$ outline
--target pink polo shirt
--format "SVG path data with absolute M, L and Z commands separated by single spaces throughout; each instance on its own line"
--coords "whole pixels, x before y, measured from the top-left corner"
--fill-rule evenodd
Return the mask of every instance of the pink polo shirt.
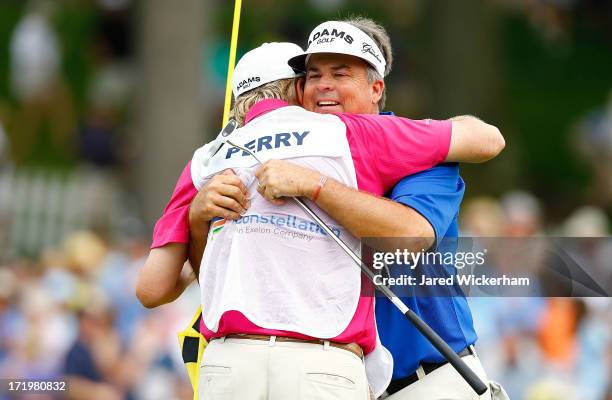
M 359 189 L 380 196 L 390 189 L 404 177 L 428 169 L 441 162 L 446 158 L 450 145 L 452 126 L 451 121 L 421 120 L 412 120 L 395 116 L 387 116 L 368 114 L 337 114 L 346 126 L 346 133 L 355 168 Z M 189 236 L 188 214 L 190 205 L 197 192 L 191 179 L 189 162 L 179 178 L 171 199 L 154 228 L 152 248 L 160 247 L 170 243 L 187 243 Z M 345 331 L 331 340 L 343 343 L 358 343 L 366 354 L 374 349 L 376 342 L 373 302 L 371 287 L 366 278 L 362 277 L 363 291 L 354 316 Z M 304 339 L 313 339 L 299 333 L 261 328 L 251 322 L 239 311 L 227 311 L 220 319 L 218 332 L 211 332 L 202 322 L 201 331 L 207 340 L 235 333 L 287 336 Z M 289 105 L 285 102 L 278 100 L 264 100 L 255 104 L 246 115 L 245 123 L 268 112 Z

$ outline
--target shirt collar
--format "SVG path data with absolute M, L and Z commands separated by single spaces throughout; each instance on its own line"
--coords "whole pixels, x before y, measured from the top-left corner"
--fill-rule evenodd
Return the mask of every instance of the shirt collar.
M 245 120 L 245 125 L 254 119 L 260 116 L 276 109 L 288 106 L 290 105 L 285 101 L 277 99 L 265 99 L 259 101 L 250 108 L 246 115 Z M 378 114 L 383 115 L 395 115 L 392 111 L 383 111 Z
M 265 99 L 261 100 L 252 106 L 247 113 L 245 119 L 245 125 L 251 121 L 259 116 L 282 107 L 290 105 L 285 101 L 277 99 Z

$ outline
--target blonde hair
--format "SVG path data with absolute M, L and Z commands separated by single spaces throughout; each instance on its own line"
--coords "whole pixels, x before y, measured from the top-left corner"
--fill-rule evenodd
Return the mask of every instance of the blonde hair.
M 291 78 L 287 79 L 282 79 L 270 82 L 254 89 L 248 91 L 240 95 L 236 98 L 234 106 L 229 116 L 236 120 L 239 126 L 243 126 L 246 115 L 250 108 L 259 101 L 266 99 L 277 99 L 286 101 L 292 104 L 297 104 L 295 85 L 296 78 Z

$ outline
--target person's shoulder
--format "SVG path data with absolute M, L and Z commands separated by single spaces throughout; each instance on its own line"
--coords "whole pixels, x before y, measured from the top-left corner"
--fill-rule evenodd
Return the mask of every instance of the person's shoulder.
M 300 106 L 287 106 L 277 110 L 282 110 L 282 113 L 295 117 L 298 117 L 308 121 L 317 122 L 333 122 L 337 123 L 343 120 L 336 114 L 325 114 L 317 113 L 307 110 Z
M 414 119 L 396 115 L 393 113 L 365 114 L 341 113 L 335 114 L 342 120 L 354 124 L 371 125 L 395 127 L 396 126 L 407 127 L 424 127 L 430 124 L 431 119 Z
M 421 172 L 421 174 L 425 175 L 434 176 L 447 176 L 452 177 L 459 176 L 459 163 L 451 162 L 447 163 L 441 163 L 434 166 L 433 167 Z
M 407 188 L 421 187 L 425 187 L 429 184 L 440 185 L 451 185 L 448 187 L 455 187 L 457 183 L 462 181 L 460 176 L 459 163 L 441 163 L 423 171 L 405 177 L 396 185 L 396 189 L 401 190 Z
M 381 125 L 381 123 L 384 123 L 385 119 L 379 117 L 381 116 L 374 114 L 366 114 L 344 113 L 334 113 L 333 115 L 336 117 L 346 125 L 358 129 Z

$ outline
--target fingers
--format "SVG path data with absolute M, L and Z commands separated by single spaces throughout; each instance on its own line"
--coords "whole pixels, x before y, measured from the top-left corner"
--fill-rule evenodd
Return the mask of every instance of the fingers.
M 278 206 L 286 204 L 286 199 L 282 198 L 278 193 L 277 189 L 270 188 L 260 182 L 259 182 L 257 186 L 257 190 L 259 194 L 267 200 Z
M 229 197 L 237 201 L 245 209 L 249 207 L 248 196 L 248 190 L 239 177 L 233 174 L 232 170 L 225 170 L 223 173 L 212 178 L 206 189 L 211 193 L 217 193 L 221 195 Z
M 257 190 L 260 195 L 265 198 L 269 200 L 273 199 L 268 197 L 267 198 L 266 186 L 263 182 L 259 181 L 257 185 Z
M 224 183 L 237 186 L 245 195 L 248 195 L 248 190 L 247 188 L 242 181 L 235 173 L 232 169 L 226 169 L 219 175 L 223 175 L 224 177 L 222 178 Z M 232 176 L 234 177 L 232 178 L 228 178 Z
M 272 169 L 274 166 L 276 160 L 267 160 L 261 167 L 257 169 L 255 175 L 258 180 L 257 190 L 260 195 L 270 201 L 272 201 L 280 197 L 280 193 L 277 193 L 277 189 L 273 189 L 274 185 L 273 184 L 275 180 L 273 174 L 271 177 Z
M 197 222 L 200 218 L 206 221 L 210 221 L 213 217 L 219 217 L 234 220 L 239 219 L 246 211 L 250 206 L 250 202 L 248 198 L 248 190 L 239 177 L 230 169 L 228 169 L 213 177 L 207 184 L 198 194 L 194 200 L 190 208 L 190 220 L 191 222 L 193 210 L 193 219 Z
M 235 186 L 241 190 L 245 195 L 248 194 L 248 190 L 240 178 L 236 175 L 223 174 L 221 175 L 216 175 L 210 183 L 214 182 L 229 185 Z
M 215 204 L 214 206 L 232 213 L 233 217 L 243 214 L 250 207 L 249 194 L 248 190 L 239 177 L 231 169 L 227 169 L 220 174 L 212 178 L 208 188 L 209 192 L 213 195 L 209 205 Z M 276 171 L 284 165 L 281 160 L 270 160 L 256 170 L 255 175 L 258 180 L 257 189 L 258 193 L 267 200 L 276 205 L 282 205 L 286 203 L 286 199 L 284 199 L 281 187 L 285 187 L 279 181 Z M 208 213 L 212 212 L 211 207 L 208 207 Z M 270 185 L 266 187 L 268 180 Z
M 209 213 L 212 215 L 222 218 L 230 220 L 237 220 L 241 218 L 241 215 L 238 213 L 229 209 L 228 209 L 214 205 L 213 205 L 209 207 Z
M 219 195 L 213 197 L 213 202 L 215 206 L 220 207 L 229 211 L 232 211 L 237 214 L 242 215 L 246 212 L 246 207 L 243 207 L 239 202 L 234 199 L 230 197 Z
M 255 177 L 261 182 L 262 179 L 266 169 L 267 163 L 268 162 L 266 162 L 255 171 Z
M 206 215 L 213 216 L 217 216 L 233 220 L 238 219 L 244 214 L 250 205 L 247 197 L 238 187 L 231 185 L 217 183 L 211 187 L 210 187 L 204 202 L 204 208 Z
M 269 201 L 273 203 L 275 205 L 280 206 L 285 204 L 286 202 L 287 201 L 283 198 L 278 198 L 274 199 L 270 199 Z
M 269 185 L 265 184 L 272 178 L 269 175 L 271 171 L 274 167 L 277 164 L 278 160 L 269 160 L 260 167 L 256 171 L 255 175 L 258 180 L 257 190 L 259 194 L 267 200 L 278 206 L 285 204 L 287 200 L 280 198 L 282 197 L 275 185 Z
M 232 185 L 224 184 L 218 187 L 216 191 L 219 195 L 224 196 L 235 201 L 244 209 L 248 208 L 248 195 L 246 194 L 236 186 Z
M 265 185 L 264 188 L 264 197 L 270 201 L 275 200 L 281 197 L 282 197 L 279 191 L 275 186 Z

